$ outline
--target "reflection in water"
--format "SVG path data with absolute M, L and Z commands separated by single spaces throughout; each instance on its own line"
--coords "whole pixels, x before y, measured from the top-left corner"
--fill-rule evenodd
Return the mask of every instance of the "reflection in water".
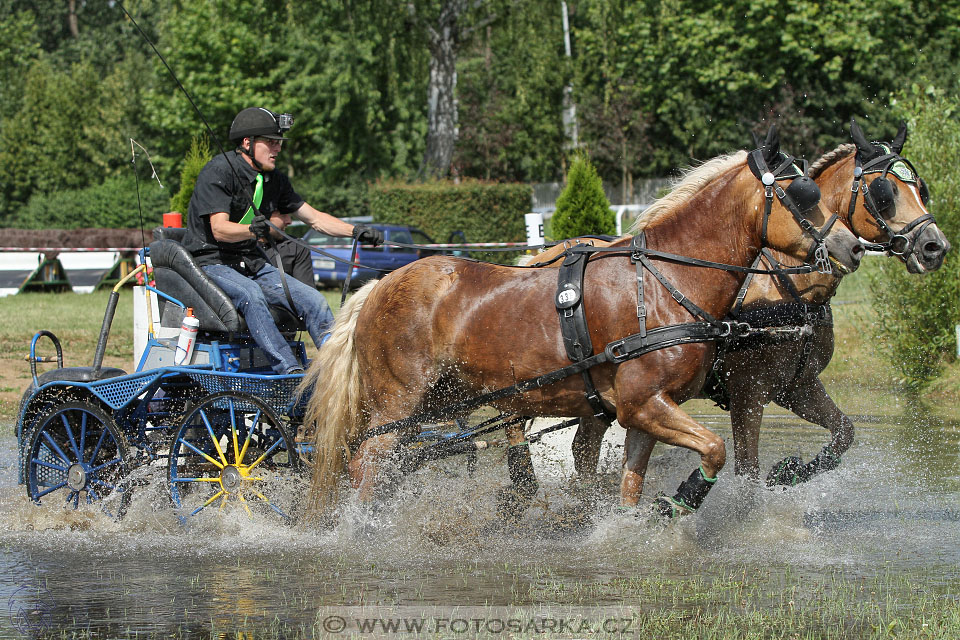
M 698 514 L 667 526 L 615 510 L 620 450 L 614 428 L 605 446 L 605 483 L 598 487 L 571 487 L 566 434 L 535 446 L 542 491 L 518 526 L 506 528 L 496 520 L 496 490 L 508 483 L 502 452 L 488 453 L 473 472 L 455 460 L 429 467 L 403 482 L 396 501 L 373 512 L 348 504 L 333 529 L 279 525 L 236 512 L 183 529 L 171 511 L 160 476 L 137 491 L 127 517 L 117 524 L 97 516 L 32 505 L 16 482 L 15 442 L 0 441 L 0 515 L 6 526 L 0 537 L 0 603 L 7 602 L 11 614 L 0 619 L 0 636 L 17 636 L 31 625 L 123 636 L 128 628 L 147 633 L 207 634 L 212 629 L 270 628 L 305 629 L 336 622 L 336 614 L 382 608 L 399 611 L 480 607 L 491 609 L 590 607 L 621 613 L 626 601 L 635 610 L 689 606 L 671 599 L 671 580 L 700 576 L 739 589 L 753 582 L 770 587 L 750 597 L 776 604 L 778 589 L 798 576 L 829 583 L 839 570 L 851 580 L 870 580 L 884 572 L 919 575 L 930 590 L 956 591 L 960 561 L 960 486 L 956 477 L 960 431 L 957 420 L 912 407 L 891 419 L 857 419 L 857 439 L 838 470 L 786 491 L 768 491 L 725 472 Z M 788 454 L 809 458 L 826 443 L 827 432 L 771 409 L 764 423 L 760 462 L 765 469 Z M 657 447 L 644 494 L 672 491 L 699 462 L 687 451 Z M 700 417 L 729 441 L 729 421 L 723 414 Z M 592 504 L 588 525 L 582 522 L 582 504 Z

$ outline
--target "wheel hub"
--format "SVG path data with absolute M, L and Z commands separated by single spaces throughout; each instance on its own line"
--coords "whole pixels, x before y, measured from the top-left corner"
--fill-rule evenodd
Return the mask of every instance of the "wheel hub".
M 233 492 L 239 489 L 243 482 L 243 476 L 237 467 L 233 466 L 226 466 L 221 473 L 221 483 L 225 491 L 229 492 Z
M 87 485 L 87 475 L 86 471 L 82 465 L 77 462 L 69 467 L 67 475 L 67 486 L 74 491 L 82 490 Z

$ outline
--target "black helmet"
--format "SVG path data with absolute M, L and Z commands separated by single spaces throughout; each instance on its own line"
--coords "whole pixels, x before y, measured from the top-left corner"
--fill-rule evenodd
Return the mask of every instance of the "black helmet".
M 245 108 L 237 114 L 230 128 L 229 135 L 230 141 L 238 145 L 244 138 L 257 136 L 277 140 L 285 140 L 283 134 L 293 125 L 293 117 L 289 114 L 277 114 L 267 109 L 259 107 Z

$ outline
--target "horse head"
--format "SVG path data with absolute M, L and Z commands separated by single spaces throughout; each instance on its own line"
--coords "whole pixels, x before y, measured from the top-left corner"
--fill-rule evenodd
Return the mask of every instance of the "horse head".
M 793 157 L 781 151 L 778 133 L 775 126 L 771 126 L 763 143 L 748 155 L 748 167 L 764 193 L 765 202 L 763 215 L 760 222 L 762 226 L 761 239 L 763 244 L 809 263 L 814 263 L 821 272 L 828 273 L 832 271 L 831 265 L 842 275 L 856 270 L 864 253 L 862 245 L 853 233 L 843 225 L 836 225 L 837 216 L 830 213 L 823 204 L 819 187 L 795 162 Z
M 867 242 L 878 243 L 880 248 L 904 261 L 909 272 L 920 273 L 939 269 L 950 245 L 927 209 L 929 198 L 928 187 L 911 163 L 900 155 L 907 138 L 907 124 L 902 122 L 892 142 L 870 142 L 855 121 L 851 120 L 850 133 L 856 147 L 854 175 L 850 202 L 846 212 L 846 223 L 856 234 Z

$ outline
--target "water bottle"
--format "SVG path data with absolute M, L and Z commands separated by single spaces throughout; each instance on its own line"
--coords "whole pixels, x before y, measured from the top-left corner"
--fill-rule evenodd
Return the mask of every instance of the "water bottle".
M 199 320 L 193 316 L 193 308 L 187 308 L 181 327 L 178 341 L 174 357 L 174 364 L 177 366 L 189 364 L 194 350 L 199 327 Z

